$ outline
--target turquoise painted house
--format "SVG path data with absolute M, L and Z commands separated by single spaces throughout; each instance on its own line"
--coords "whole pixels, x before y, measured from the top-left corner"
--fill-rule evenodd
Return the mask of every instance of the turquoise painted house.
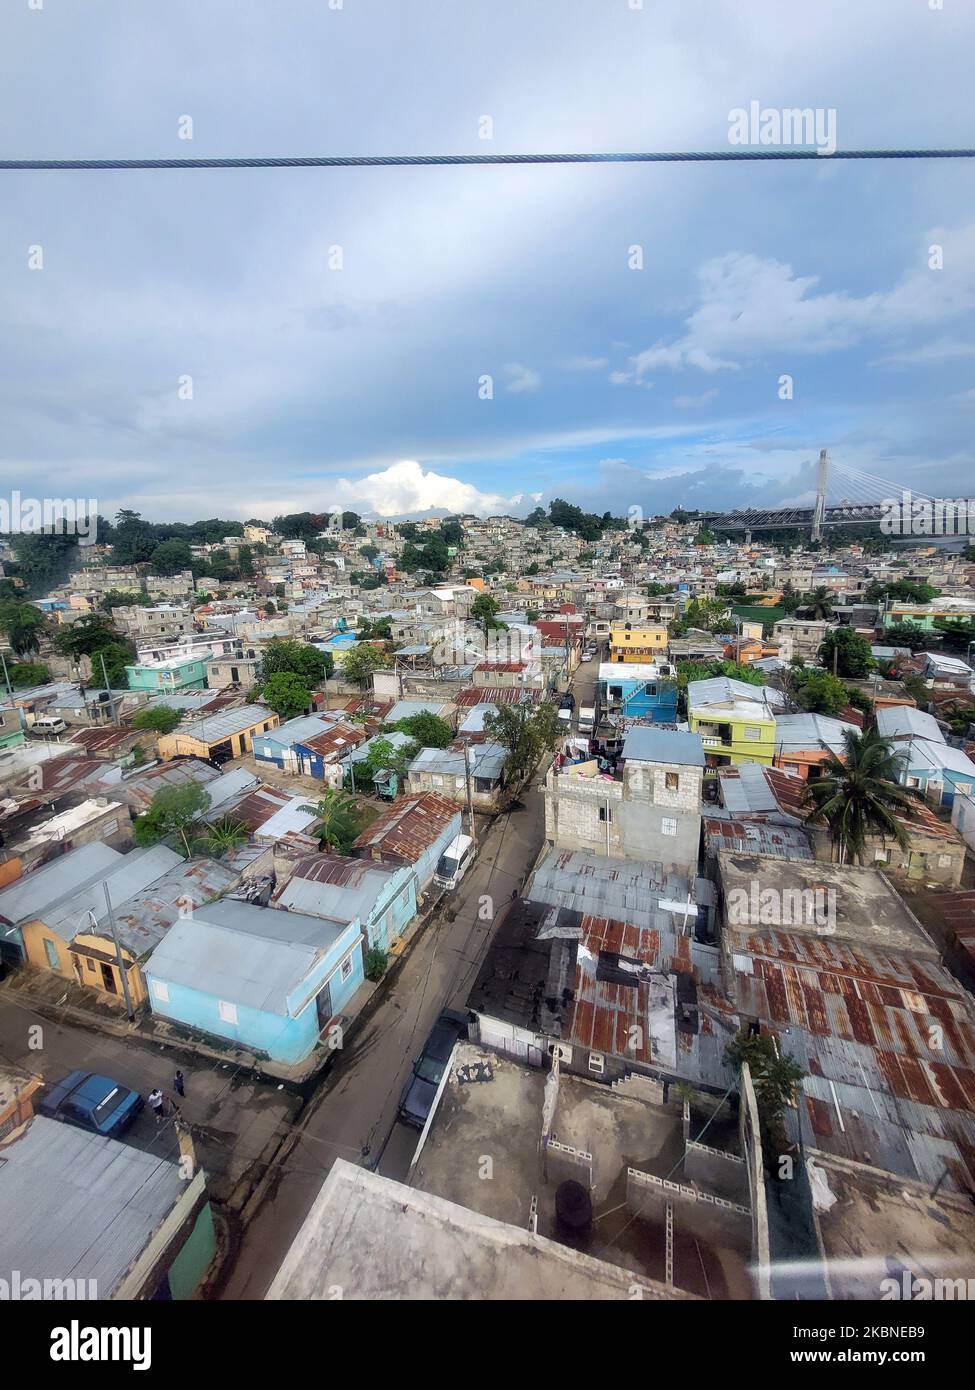
M 191 658 L 173 658 L 168 660 L 135 664 L 126 666 L 129 689 L 144 691 L 154 695 L 185 690 L 206 689 L 206 660 Z
M 278 1063 L 294 1065 L 309 1057 L 324 1033 L 364 981 L 365 938 L 358 921 L 345 923 L 225 898 L 201 908 L 172 927 L 144 966 L 153 1013 L 261 1054 Z
M 311 854 L 298 860 L 290 877 L 274 898 L 276 905 L 291 911 L 361 924 L 369 949 L 388 950 L 392 942 L 403 933 L 416 914 L 416 876 L 412 867 L 387 865 L 337 854 Z

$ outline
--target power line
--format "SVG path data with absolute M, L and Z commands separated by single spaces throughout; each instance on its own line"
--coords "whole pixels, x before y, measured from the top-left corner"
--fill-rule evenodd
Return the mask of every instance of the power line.
M 492 154 L 265 157 L 65 159 L 0 159 L 0 171 L 55 171 L 272 168 L 509 165 L 661 163 L 716 163 L 786 161 L 948 159 L 975 159 L 974 148 L 837 150 L 830 154 L 821 154 L 817 148 L 779 148 L 773 149 L 731 148 L 717 151 L 688 151 Z

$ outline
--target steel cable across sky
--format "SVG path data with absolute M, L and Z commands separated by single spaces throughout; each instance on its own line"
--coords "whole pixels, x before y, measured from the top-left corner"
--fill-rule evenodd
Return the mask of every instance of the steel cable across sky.
M 57 171 L 266 168 L 515 165 L 622 163 L 680 163 L 862 160 L 975 159 L 975 148 L 837 150 L 827 154 L 813 148 L 782 148 L 770 149 L 737 148 L 719 151 L 693 151 L 606 153 L 488 154 L 267 157 L 207 157 L 112 159 L 0 159 L 0 171 Z

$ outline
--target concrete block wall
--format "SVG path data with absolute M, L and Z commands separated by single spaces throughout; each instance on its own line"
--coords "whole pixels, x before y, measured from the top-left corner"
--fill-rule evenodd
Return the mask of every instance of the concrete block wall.
M 548 1139 L 545 1148 L 545 1175 L 549 1185 L 556 1187 L 566 1180 L 574 1180 L 582 1184 L 588 1191 L 592 1191 L 592 1155 L 561 1143 L 556 1138 Z
M 586 778 L 556 774 L 553 769 L 546 778 L 545 805 L 545 831 L 547 839 L 567 849 L 586 849 L 612 857 L 623 857 L 624 851 L 619 811 L 624 795 L 623 784 L 606 779 Z M 600 809 L 608 807 L 612 818 L 608 822 L 600 819 Z
M 626 1204 L 631 1212 L 662 1224 L 665 1220 L 667 1203 L 672 1203 L 675 1219 L 683 1230 L 702 1238 L 710 1244 L 723 1240 L 731 1244 L 750 1250 L 752 1230 L 751 1213 L 749 1207 L 628 1167 L 626 1187 Z
M 630 759 L 624 766 L 624 784 L 627 799 L 647 801 L 662 808 L 695 812 L 699 812 L 700 807 L 704 769 L 675 765 L 636 762 Z M 678 784 L 676 789 L 668 788 L 666 784 L 668 774 L 677 774 Z
M 738 1203 L 748 1203 L 748 1175 L 742 1158 L 690 1140 L 686 1146 L 683 1169 L 685 1177 L 713 1194 Z

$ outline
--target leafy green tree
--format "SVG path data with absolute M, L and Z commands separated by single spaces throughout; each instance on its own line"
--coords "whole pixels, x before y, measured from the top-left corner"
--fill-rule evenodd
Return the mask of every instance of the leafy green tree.
M 110 613 L 112 609 L 140 606 L 152 606 L 154 601 L 144 589 L 134 590 L 113 589 L 103 593 L 98 606 L 103 612 Z
M 884 630 L 883 639 L 884 645 L 907 649 L 913 652 L 924 649 L 931 643 L 931 634 L 917 624 L 911 623 L 891 624 Z
M 288 720 L 303 714 L 308 710 L 312 702 L 311 691 L 303 678 L 292 672 L 276 672 L 261 683 L 261 695 L 265 703 L 283 719 Z
M 126 669 L 135 659 L 132 646 L 118 641 L 97 649 L 90 654 L 93 679 L 96 685 L 106 680 L 110 688 L 128 688 L 128 674 Z
M 729 620 L 729 608 L 727 603 L 717 598 L 700 597 L 691 600 L 684 611 L 683 621 L 686 626 L 712 632 L 726 626 Z
M 159 544 L 152 553 L 150 560 L 153 573 L 162 576 L 171 576 L 192 568 L 193 556 L 189 545 L 185 540 L 171 539 Z
M 353 798 L 340 791 L 329 789 L 315 805 L 305 805 L 300 809 L 316 814 L 317 820 L 310 833 L 319 840 L 322 849 L 333 849 L 342 854 L 348 853 L 359 832 L 360 824 L 360 814 L 357 804 Z
M 875 602 L 884 600 L 927 604 L 933 601 L 939 594 L 940 590 L 926 583 L 906 580 L 898 580 L 890 582 L 877 581 L 871 584 L 865 592 L 865 597 L 868 602 Z
M 124 566 L 145 562 L 149 560 L 158 542 L 155 529 L 152 524 L 144 520 L 139 513 L 128 509 L 122 509 L 116 515 L 112 538 L 112 559 L 114 564 Z
M 263 652 L 259 678 L 266 681 L 270 676 L 281 673 L 290 673 L 301 677 L 305 684 L 313 687 L 332 674 L 334 663 L 330 653 L 323 652 L 313 645 L 292 639 L 272 638 L 267 644 Z
M 372 621 L 364 620 L 356 630 L 356 637 L 358 641 L 373 640 L 390 640 L 391 636 L 392 622 L 390 618 L 383 618 Z
M 533 706 L 526 703 L 514 705 L 499 705 L 484 721 L 485 732 L 506 749 L 505 770 L 509 780 L 517 781 L 529 775 L 545 752 L 554 749 L 562 732 L 555 705 L 550 700 L 544 700 Z
M 422 747 L 445 748 L 452 740 L 454 736 L 452 728 L 447 721 L 427 710 L 398 721 L 393 727 L 399 731 L 407 734 Z
M 382 977 L 387 969 L 389 957 L 387 953 L 378 948 L 371 948 L 366 955 L 364 971 L 366 978 L 372 982 L 378 982 Z
M 935 618 L 934 624 L 943 645 L 952 649 L 962 651 L 967 653 L 975 641 L 975 622 L 971 619 L 947 619 Z
M 121 642 L 120 635 L 111 619 L 103 613 L 96 612 L 80 617 L 72 623 L 59 627 L 54 636 L 54 644 L 57 650 L 77 661 L 83 655 L 89 655 Z M 134 659 L 135 650 L 132 646 L 130 659 Z
M 357 759 L 354 765 L 354 786 L 362 786 L 378 772 L 393 772 L 401 779 L 405 777 L 408 767 L 420 750 L 420 745 L 413 740 L 397 745 L 381 734 L 370 739 L 365 758 Z M 349 783 L 353 785 L 353 776 L 349 773 Z
M 500 604 L 489 594 L 481 593 L 474 599 L 471 610 L 471 617 L 480 624 L 485 635 L 492 630 L 507 630 L 507 625 L 495 617 L 500 610 Z
M 772 1037 L 767 1034 L 756 1034 L 743 1027 L 725 1049 L 724 1056 L 725 1063 L 740 1072 L 746 1063 L 752 1079 L 760 1123 L 774 1151 L 784 1148 L 782 1131 L 784 1108 L 793 1103 L 798 1088 L 806 1073 L 793 1059 L 779 1052 Z
M 871 654 L 871 648 L 868 640 L 849 626 L 840 626 L 827 631 L 819 650 L 819 658 L 828 669 L 833 670 L 835 656 L 836 671 L 839 676 L 856 679 L 866 676 L 874 669 L 876 664 Z
M 874 703 L 870 696 L 855 686 L 847 686 L 846 691 L 849 705 L 869 716 L 874 714 Z
M 825 671 L 808 670 L 799 674 L 797 697 L 798 702 L 805 711 L 831 716 L 836 716 L 848 705 L 849 699 L 846 687 L 842 681 Z
M 811 808 L 805 818 L 809 825 L 824 823 L 828 826 L 835 859 L 841 863 L 863 863 L 868 837 L 875 833 L 894 839 L 899 846 L 906 847 L 909 839 L 901 818 L 912 815 L 917 799 L 897 783 L 907 755 L 901 750 L 895 751 L 889 741 L 870 731 L 859 733 L 848 729 L 844 734 L 844 751 L 841 757 L 830 751 L 821 765 L 821 775 L 808 783 L 804 794 Z
M 49 668 L 46 664 L 39 662 L 22 662 L 9 665 L 8 672 L 11 686 L 16 689 L 22 689 L 46 683 L 51 680 L 51 673 Z
M 210 796 L 202 785 L 193 782 L 161 788 L 154 796 L 147 812 L 136 819 L 133 832 L 136 845 L 141 847 L 150 846 L 173 837 L 181 846 L 187 858 L 191 857 L 193 840 L 191 832 L 196 822 L 210 804 Z
M 169 706 L 160 704 L 146 706 L 137 711 L 131 721 L 131 728 L 139 730 L 146 730 L 165 735 L 171 732 L 178 725 L 180 718 L 179 713 Z
M 4 564 L 6 571 L 20 580 L 23 586 L 21 596 L 31 597 L 45 594 L 66 579 L 77 561 L 77 535 L 50 534 L 38 532 L 18 532 L 8 537 L 14 556 L 13 562 Z
M 387 668 L 391 665 L 391 658 L 388 652 L 378 647 L 367 644 L 360 644 L 350 649 L 345 655 L 342 668 L 342 674 L 347 680 L 364 685 L 368 682 L 375 671 Z

